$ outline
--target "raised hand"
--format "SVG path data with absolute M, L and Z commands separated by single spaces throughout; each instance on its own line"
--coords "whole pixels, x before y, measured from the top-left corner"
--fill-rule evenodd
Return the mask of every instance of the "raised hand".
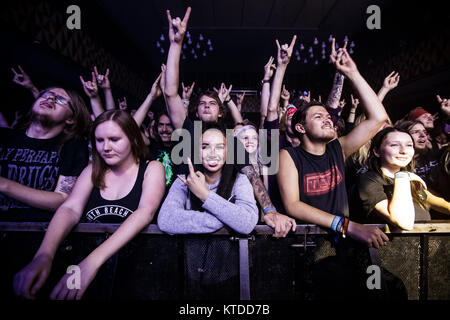
M 336 56 L 337 54 L 335 40 L 335 38 L 332 38 L 331 47 L 331 52 L 330 56 Z M 347 41 L 345 41 L 344 44 L 343 49 L 346 49 L 347 45 Z
M 98 86 L 105 90 L 105 89 L 109 89 L 111 88 L 110 84 L 109 75 L 109 68 L 107 68 L 106 72 L 103 76 L 101 73 L 100 75 L 96 66 L 94 66 L 94 71 L 95 77 L 97 81 Z
M 98 97 L 98 88 L 96 80 L 96 77 L 94 72 L 91 72 L 92 78 L 92 80 L 90 81 L 85 81 L 81 75 L 80 78 L 83 86 L 83 88 L 88 97 L 92 99 Z
M 281 99 L 288 101 L 289 101 L 290 97 L 290 93 L 285 87 L 285 85 L 283 85 L 283 89 L 281 93 Z
M 359 100 L 358 98 L 354 98 L 352 94 L 351 95 L 351 99 L 352 109 L 356 110 L 359 104 Z
M 150 91 L 150 94 L 149 94 L 152 98 L 154 100 L 162 95 L 162 89 L 160 85 L 160 83 L 162 76 L 162 71 L 154 82 Z
M 192 163 L 190 159 L 191 158 L 187 158 L 189 170 L 189 174 L 186 179 L 178 175 L 178 178 L 188 187 L 191 192 L 201 200 L 204 201 L 206 200 L 208 196 L 210 191 L 207 187 L 205 178 L 204 174 L 199 171 L 195 171 Z
M 383 86 L 383 87 L 387 89 L 387 90 L 391 90 L 398 86 L 398 85 L 400 78 L 399 73 L 394 71 L 393 71 L 384 79 Z
M 441 99 L 441 98 L 438 94 L 436 97 L 439 104 L 440 104 L 442 112 L 443 112 L 448 116 L 446 117 L 450 117 L 450 100 L 448 99 Z
M 345 98 L 341 100 L 340 99 L 338 106 L 342 108 L 343 109 L 346 104 Z
M 232 85 L 227 89 L 224 83 L 221 83 L 220 89 L 213 88 L 214 90 L 218 95 L 222 103 L 225 101 L 228 101 L 230 98 L 230 94 L 232 87 Z
M 192 95 L 195 84 L 195 82 L 193 82 L 191 86 L 185 86 L 183 82 L 182 83 L 182 99 L 189 100 L 190 100 L 191 95 Z
M 170 42 L 180 43 L 181 44 L 185 35 L 190 14 L 191 10 L 191 7 L 188 7 L 185 14 L 185 15 L 182 21 L 178 16 L 174 19 L 172 19 L 171 15 L 169 10 L 166 11 L 169 25 L 169 38 Z
M 163 64 L 161 66 L 161 72 L 162 76 L 161 77 L 159 87 L 160 85 L 160 87 L 163 91 L 164 93 L 165 83 L 166 70 L 166 66 L 167 65 Z
M 294 35 L 289 46 L 287 43 L 280 46 L 278 39 L 276 40 L 277 48 L 278 48 L 277 61 L 278 65 L 287 65 L 289 62 L 292 55 L 293 50 L 296 40 L 297 36 L 295 35 Z
M 273 64 L 274 58 L 271 56 L 269 59 L 269 60 L 264 67 L 264 80 L 270 80 L 273 75 L 274 71 L 276 68 L 275 64 Z
M 243 93 L 237 93 L 236 96 L 237 103 L 238 105 L 242 105 L 245 95 L 245 91 L 241 92 Z
M 119 97 L 118 100 L 118 105 L 120 110 L 126 110 L 128 106 L 127 107 L 127 102 L 126 97 L 123 97 L 123 98 L 122 102 Z
M 346 49 L 347 48 L 339 48 L 339 49 L 330 55 L 330 58 L 333 63 L 338 71 L 348 77 L 355 73 L 359 73 L 357 67 L 355 63 L 348 53 Z
M 18 72 L 13 68 L 11 68 L 11 70 L 14 74 L 13 80 L 12 81 L 17 84 L 22 86 L 28 89 L 33 88 L 34 86 L 30 78 L 25 72 L 19 64 L 18 69 L 19 67 L 20 72 Z
M 303 96 L 303 100 L 308 103 L 311 101 L 311 94 L 309 90 L 307 96 Z

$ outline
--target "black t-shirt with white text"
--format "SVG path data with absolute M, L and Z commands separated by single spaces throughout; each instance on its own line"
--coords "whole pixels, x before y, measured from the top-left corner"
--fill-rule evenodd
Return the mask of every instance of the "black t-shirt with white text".
M 60 148 L 63 136 L 62 134 L 50 139 L 37 139 L 28 137 L 24 130 L 4 128 L 0 128 L 0 175 L 3 177 L 34 189 L 49 191 L 54 191 L 57 185 L 59 176 L 78 176 L 88 163 L 88 150 L 86 141 L 79 139 L 73 139 L 67 142 Z M 34 208 L 0 193 L 0 220 L 17 221 L 49 221 L 54 213 Z

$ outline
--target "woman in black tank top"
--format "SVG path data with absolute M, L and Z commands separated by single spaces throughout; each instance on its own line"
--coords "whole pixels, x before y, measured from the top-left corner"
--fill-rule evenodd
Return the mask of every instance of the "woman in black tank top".
M 96 275 L 100 267 L 113 255 L 131 240 L 145 227 L 151 222 L 164 194 L 165 188 L 165 177 L 163 165 L 156 161 L 146 163 L 147 151 L 137 124 L 127 112 L 119 110 L 110 110 L 96 117 L 91 134 L 91 141 L 93 148 L 93 161 L 83 170 L 74 187 L 72 192 L 63 204 L 59 207 L 51 221 L 42 243 L 33 260 L 14 277 L 14 289 L 16 294 L 28 298 L 34 298 L 37 292 L 43 285 L 50 272 L 53 259 L 59 245 L 78 221 L 119 223 L 124 222 L 111 237 L 106 240 L 82 261 L 77 267 L 80 276 L 73 289 L 68 289 L 67 280 L 73 275 L 67 274 L 57 283 L 50 296 L 51 299 L 80 299 Z

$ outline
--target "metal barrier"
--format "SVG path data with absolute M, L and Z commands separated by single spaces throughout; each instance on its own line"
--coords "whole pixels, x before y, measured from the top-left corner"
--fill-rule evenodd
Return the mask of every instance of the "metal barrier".
M 330 236 L 327 231 L 315 225 L 298 225 L 295 233 L 290 233 L 285 239 L 272 238 L 273 230 L 265 225 L 257 225 L 250 236 L 232 234 L 225 229 L 206 235 L 186 235 L 170 236 L 160 231 L 156 225 L 151 224 L 137 237 L 104 265 L 89 289 L 90 297 L 101 300 L 120 299 L 159 299 L 164 300 L 205 298 L 200 294 L 212 295 L 217 294 L 219 298 L 249 300 L 285 300 L 308 299 L 309 294 L 305 276 L 309 271 L 306 266 L 334 257 L 336 253 L 328 241 L 323 240 Z M 409 299 L 450 299 L 449 282 L 450 222 L 437 221 L 432 223 L 416 224 L 413 231 L 391 231 L 384 225 L 376 225 L 390 236 L 391 242 L 380 250 L 370 248 L 370 260 L 373 265 L 383 266 L 385 272 L 399 278 L 406 288 Z M 0 293 L 3 298 L 12 298 L 12 276 L 31 260 L 39 245 L 49 223 L 26 223 L 0 222 L 0 252 L 2 259 L 0 274 Z M 68 265 L 79 263 L 76 259 L 82 259 L 120 226 L 116 224 L 83 224 L 78 224 L 60 247 L 54 262 L 54 276 L 49 278 L 47 292 L 51 289 L 51 283 L 59 280 Z M 208 290 L 200 292 L 198 287 L 205 284 Z

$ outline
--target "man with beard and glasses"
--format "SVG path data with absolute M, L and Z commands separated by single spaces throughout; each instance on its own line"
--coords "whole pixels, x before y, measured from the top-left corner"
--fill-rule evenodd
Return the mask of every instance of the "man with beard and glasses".
M 87 143 L 84 138 L 88 131 L 90 123 L 89 113 L 82 99 L 76 92 L 57 87 L 53 87 L 40 92 L 31 109 L 28 122 L 24 129 L 18 129 L 0 128 L 0 220 L 7 221 L 49 221 L 54 211 L 60 206 L 70 193 L 78 176 L 88 162 L 88 154 Z

